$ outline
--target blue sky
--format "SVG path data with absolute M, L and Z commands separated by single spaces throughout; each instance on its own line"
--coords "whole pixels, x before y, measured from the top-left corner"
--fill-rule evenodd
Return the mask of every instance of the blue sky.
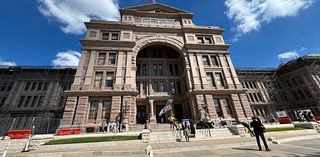
M 194 19 L 194 23 L 198 25 L 212 25 L 221 27 L 225 29 L 224 36 L 225 41 L 231 45 L 230 51 L 234 65 L 237 67 L 276 67 L 281 61 L 285 61 L 295 57 L 311 53 L 320 53 L 320 3 L 316 0 L 205 0 L 183 0 L 156 0 L 158 2 L 195 13 Z M 0 43 L 0 64 L 5 65 L 72 65 L 77 64 L 81 47 L 79 40 L 84 38 L 83 22 L 89 19 L 92 15 L 96 17 L 108 20 L 115 20 L 119 18 L 117 9 L 134 5 L 146 4 L 146 0 L 59 0 L 6 0 L 0 6 L 0 14 L 1 18 L 0 22 L 2 39 Z

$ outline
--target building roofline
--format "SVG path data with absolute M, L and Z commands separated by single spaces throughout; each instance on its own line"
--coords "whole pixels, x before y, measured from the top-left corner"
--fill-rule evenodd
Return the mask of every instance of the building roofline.
M 134 9 L 140 7 L 154 5 L 156 4 L 161 5 L 165 7 L 167 7 L 175 10 L 180 11 L 183 13 L 192 14 L 192 15 L 194 14 L 190 12 L 185 10 L 174 7 L 161 3 L 156 2 L 156 3 L 143 4 L 127 7 L 118 9 L 121 11 L 122 10 L 131 9 L 129 10 Z
M 46 70 L 46 69 L 51 70 L 59 70 L 68 69 L 72 69 L 76 70 L 77 68 L 77 66 L 12 66 L 0 65 L 0 69 L 10 69 L 14 70 L 15 69 L 26 69 L 31 70 L 35 69 Z

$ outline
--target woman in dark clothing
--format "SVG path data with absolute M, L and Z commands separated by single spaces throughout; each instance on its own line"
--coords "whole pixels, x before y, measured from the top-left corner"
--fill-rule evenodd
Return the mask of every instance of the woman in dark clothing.
M 260 141 L 259 137 L 260 139 L 260 136 L 264 144 L 266 151 L 271 151 L 268 146 L 264 135 L 265 129 L 263 125 L 260 121 L 258 121 L 256 117 L 252 117 L 252 121 L 253 120 L 250 124 L 250 125 L 253 129 L 254 133 L 256 137 L 257 144 L 259 148 L 259 151 L 262 151 L 261 144 L 260 145 Z

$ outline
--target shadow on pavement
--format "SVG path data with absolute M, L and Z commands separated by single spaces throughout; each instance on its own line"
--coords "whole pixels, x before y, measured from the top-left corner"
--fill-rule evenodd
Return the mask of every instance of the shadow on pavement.
M 243 150 L 256 151 L 260 151 L 258 149 L 250 148 L 240 148 L 234 147 L 232 149 L 239 150 Z
M 302 155 L 290 154 L 290 157 L 320 157 L 320 152 L 315 152 L 315 153 L 304 155 Z

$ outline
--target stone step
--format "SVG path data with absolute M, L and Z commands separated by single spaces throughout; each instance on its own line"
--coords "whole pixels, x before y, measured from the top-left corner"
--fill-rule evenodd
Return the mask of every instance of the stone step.
M 176 141 L 176 137 L 174 136 L 172 132 L 152 132 L 150 135 L 150 143 L 157 143 L 170 142 L 174 142 Z

